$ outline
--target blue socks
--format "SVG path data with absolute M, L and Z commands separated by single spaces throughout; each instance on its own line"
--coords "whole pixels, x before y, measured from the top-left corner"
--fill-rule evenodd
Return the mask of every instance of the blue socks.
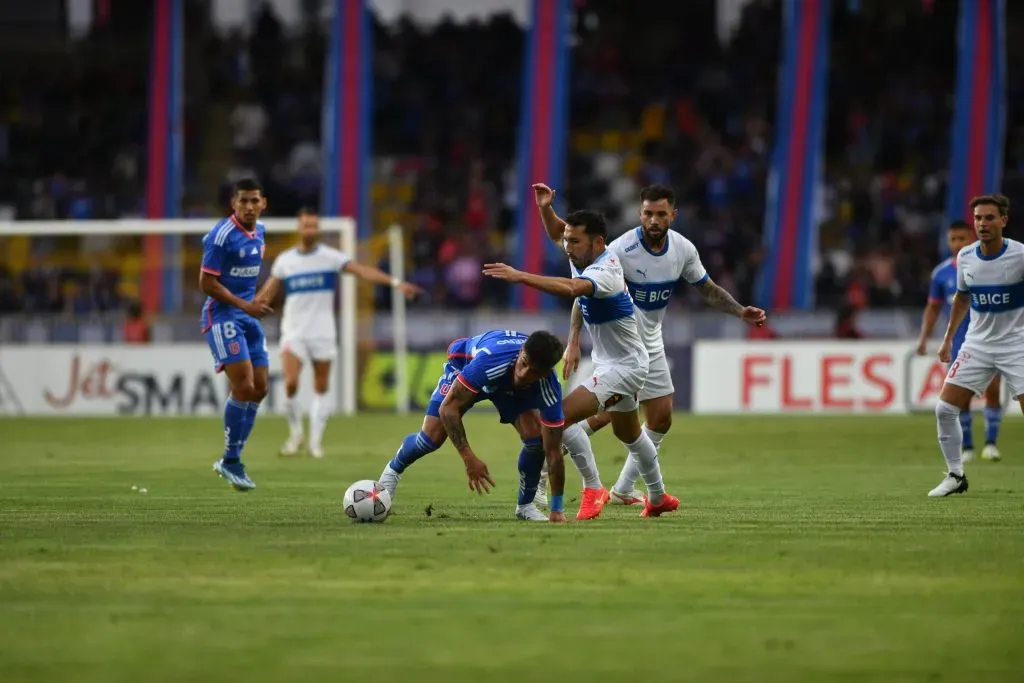
M 994 444 L 998 441 L 998 436 L 1001 424 L 1002 412 L 1001 408 L 993 408 L 987 407 L 984 409 L 985 429 L 985 438 L 986 444 Z
M 255 423 L 259 406 L 259 402 L 249 402 L 246 404 L 248 408 L 246 414 L 241 441 L 243 449 L 251 433 Z
M 252 423 L 247 421 L 248 415 L 250 410 L 248 402 L 244 402 L 229 398 L 225 404 L 224 419 L 225 449 L 223 459 L 228 462 L 236 462 L 240 460 L 241 450 L 248 430 L 251 430 Z M 252 410 L 253 420 L 256 412 Z
M 438 446 L 421 430 L 419 433 L 407 435 L 395 457 L 388 463 L 391 469 L 400 474 L 408 467 L 424 456 L 438 449 Z
M 544 460 L 544 455 L 541 436 L 532 438 L 524 439 L 518 462 L 518 467 L 520 474 L 520 483 L 517 502 L 519 506 L 533 503 L 539 483 Z

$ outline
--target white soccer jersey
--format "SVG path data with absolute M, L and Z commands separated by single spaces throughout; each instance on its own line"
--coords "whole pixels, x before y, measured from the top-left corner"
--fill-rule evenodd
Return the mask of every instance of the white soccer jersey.
M 620 261 L 628 289 L 636 309 L 638 328 L 651 359 L 658 358 L 665 353 L 662 331 L 662 324 L 668 303 L 674 292 L 679 279 L 683 278 L 692 285 L 700 285 L 709 278 L 694 244 L 682 235 L 672 230 L 667 231 L 665 247 L 654 253 L 642 240 L 642 228 L 638 227 L 611 241 L 608 248 Z
M 639 333 L 632 299 L 628 292 L 618 257 L 606 250 L 589 266 L 580 272 L 569 262 L 573 276 L 589 280 L 594 284 L 594 295 L 578 297 L 584 321 L 593 343 L 591 358 L 595 364 L 614 364 L 632 367 L 643 367 L 646 371 L 649 361 L 649 357 Z
M 280 254 L 274 262 L 271 271 L 272 276 L 282 281 L 285 293 L 285 301 L 281 325 L 281 339 L 322 340 L 336 340 L 336 327 L 334 297 L 340 271 L 351 259 L 341 251 L 325 245 L 318 245 L 311 253 L 303 253 L 297 248 L 292 248 Z
M 996 255 L 988 258 L 982 255 L 979 242 L 961 249 L 957 257 L 957 289 L 970 295 L 970 321 L 964 344 L 987 351 L 999 351 L 1019 347 L 1024 354 L 1024 296 L 1024 244 L 1010 239 L 1004 239 L 1004 248 Z

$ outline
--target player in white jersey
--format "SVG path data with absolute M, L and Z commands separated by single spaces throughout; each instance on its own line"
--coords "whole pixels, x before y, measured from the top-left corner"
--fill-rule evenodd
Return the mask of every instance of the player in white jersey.
M 674 192 L 666 186 L 652 185 L 641 190 L 639 211 L 641 224 L 611 242 L 607 249 L 621 261 L 626 283 L 635 305 L 638 327 L 650 358 L 648 375 L 638 397 L 645 419 L 644 430 L 659 449 L 672 423 L 674 389 L 662 334 L 662 324 L 668 304 L 680 278 L 695 287 L 711 306 L 758 326 L 765 325 L 766 313 L 759 308 L 742 306 L 725 290 L 712 281 L 702 264 L 697 248 L 685 237 L 669 229 L 677 215 Z M 628 457 L 618 480 L 611 490 L 609 503 L 635 506 L 643 502 L 643 494 L 635 488 L 639 474 L 635 461 Z M 543 184 L 534 184 L 535 197 L 548 237 L 557 244 L 561 243 L 564 225 L 553 209 L 554 190 Z M 579 335 L 583 322 L 579 307 L 574 305 L 563 370 L 565 380 L 576 370 L 580 358 Z M 580 424 L 589 435 L 609 424 L 610 416 L 604 412 Z M 598 476 L 594 461 L 579 467 L 584 476 Z
M 322 438 L 331 408 L 327 400 L 331 365 L 337 354 L 337 325 L 334 300 L 340 272 L 345 272 L 372 283 L 397 287 L 410 299 L 422 291 L 413 285 L 398 280 L 376 268 L 357 263 L 344 253 L 319 241 L 318 215 L 310 209 L 301 209 L 298 216 L 299 245 L 281 253 L 273 263 L 270 276 L 256 299 L 268 302 L 274 301 L 281 289 L 285 293 L 280 342 L 290 436 L 279 452 L 284 456 L 297 455 L 304 441 L 302 409 L 297 398 L 302 364 L 311 361 L 314 378 L 314 398 L 310 407 L 309 454 L 315 458 L 323 457 Z
M 565 217 L 564 246 L 573 268 L 574 278 L 551 277 L 522 272 L 503 264 L 486 264 L 484 270 L 486 275 L 514 283 L 521 283 L 547 293 L 567 298 L 579 298 L 581 313 L 593 341 L 592 360 L 595 368 L 591 380 L 575 389 L 563 402 L 566 427 L 562 439 L 575 463 L 579 448 L 589 449 L 589 440 L 578 422 L 603 411 L 610 412 L 613 431 L 635 460 L 648 491 L 648 496 L 641 516 L 652 517 L 676 510 L 680 500 L 665 492 L 655 445 L 641 428 L 637 410 L 639 394 L 647 374 L 649 356 L 638 329 L 632 300 L 627 290 L 622 268 L 617 256 L 606 250 L 605 243 L 607 231 L 605 219 L 600 213 L 582 210 L 570 213 Z M 577 519 L 589 519 L 598 516 L 609 494 L 597 481 L 597 486 L 585 486 Z
M 947 463 L 947 474 L 937 486 L 928 493 L 929 497 L 942 497 L 967 491 L 969 484 L 962 465 L 962 433 L 959 422 L 959 413 L 968 409 L 973 396 L 983 393 L 997 373 L 1001 375 L 1024 412 L 1024 244 L 1002 237 L 1007 223 L 1010 203 L 1006 197 L 996 194 L 977 197 L 970 202 L 978 242 L 962 248 L 957 256 L 957 290 L 953 300 L 946 333 L 938 354 L 941 361 L 949 363 L 958 328 L 970 308 L 970 320 L 965 339 L 950 367 L 936 406 L 939 445 Z

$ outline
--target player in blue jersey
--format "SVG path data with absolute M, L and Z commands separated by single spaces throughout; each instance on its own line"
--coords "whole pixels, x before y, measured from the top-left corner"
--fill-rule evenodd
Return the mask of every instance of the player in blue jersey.
M 927 354 L 927 341 L 932 333 L 940 311 L 948 318 L 957 288 L 957 268 L 956 255 L 966 246 L 977 240 L 973 229 L 966 221 L 954 221 L 950 227 L 947 238 L 948 247 L 954 256 L 946 259 L 932 271 L 928 302 L 923 315 L 921 331 L 918 341 L 917 353 L 922 356 Z M 984 460 L 998 461 L 1001 456 L 996 445 L 1002 416 L 1000 375 L 996 375 L 985 392 L 986 406 L 984 410 L 985 424 L 985 445 L 981 455 Z M 973 416 L 969 408 L 960 414 L 959 419 L 963 434 L 962 450 L 962 461 L 967 462 L 973 458 L 974 450 L 972 428 Z M 953 340 L 952 357 L 956 358 L 965 339 L 970 320 L 969 312 L 957 330 Z
M 207 295 L 202 312 L 202 329 L 213 355 L 215 370 L 226 374 L 231 389 L 224 411 L 224 454 L 212 468 L 240 492 L 256 488 L 241 461 L 241 453 L 254 425 L 259 405 L 267 393 L 269 361 L 265 336 L 259 320 L 273 310 L 263 302 L 254 301 L 265 248 L 265 228 L 258 220 L 266 204 L 262 188 L 255 180 L 242 179 L 234 187 L 232 202 L 233 214 L 219 222 L 203 239 L 204 248 L 199 283 L 201 291 Z
M 523 443 L 519 458 L 520 485 L 515 517 L 522 520 L 563 522 L 564 467 L 561 436 L 564 422 L 561 389 L 554 369 L 563 354 L 563 345 L 553 334 L 541 331 L 527 335 L 511 330 L 493 330 L 474 337 L 455 340 L 449 346 L 444 371 L 429 402 L 421 429 L 418 433 L 407 435 L 396 455 L 383 470 L 379 482 L 394 496 L 401 476 L 408 467 L 424 456 L 438 449 L 449 437 L 464 461 L 470 489 L 482 494 L 495 485 L 486 465 L 469 446 L 462 416 L 477 403 L 488 399 L 494 405 L 503 424 L 513 424 Z M 535 501 L 542 466 L 547 461 L 552 494 L 549 500 L 550 516 L 543 515 Z

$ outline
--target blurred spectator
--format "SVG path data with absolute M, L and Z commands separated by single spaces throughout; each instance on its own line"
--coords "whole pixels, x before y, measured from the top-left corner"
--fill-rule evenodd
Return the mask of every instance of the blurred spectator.
M 142 309 L 138 302 L 133 301 L 127 306 L 125 319 L 122 326 L 122 335 L 124 343 L 139 344 L 148 344 L 150 341 L 150 328 L 143 315 Z

